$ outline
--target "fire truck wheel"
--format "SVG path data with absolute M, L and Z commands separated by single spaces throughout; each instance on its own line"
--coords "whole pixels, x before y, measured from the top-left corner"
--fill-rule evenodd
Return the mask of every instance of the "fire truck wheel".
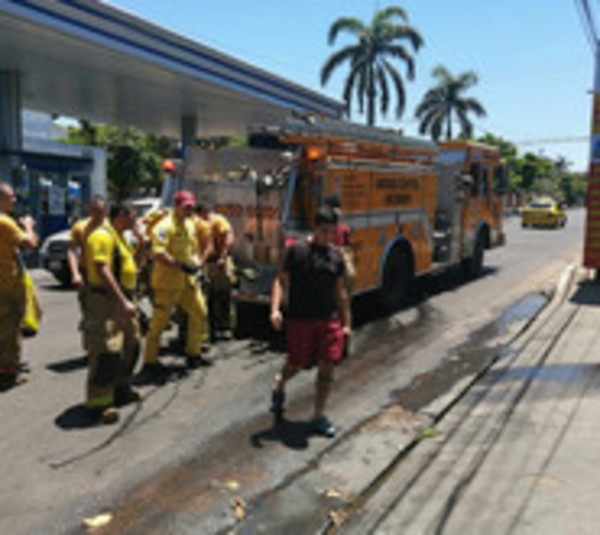
M 382 303 L 386 310 L 391 312 L 397 310 L 403 305 L 407 298 L 413 277 L 412 264 L 409 252 L 398 248 L 390 253 L 389 257 L 386 261 L 382 286 L 380 290 L 381 299 Z
M 479 233 L 476 240 L 472 256 L 463 260 L 463 268 L 466 279 L 474 279 L 480 275 L 484 264 L 484 254 L 485 248 L 482 234 Z

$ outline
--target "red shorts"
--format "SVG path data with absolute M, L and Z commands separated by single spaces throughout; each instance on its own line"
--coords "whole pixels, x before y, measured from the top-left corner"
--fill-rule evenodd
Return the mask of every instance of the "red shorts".
M 338 319 L 319 320 L 307 319 L 287 319 L 286 324 L 286 335 L 289 364 L 295 367 L 302 368 L 320 360 L 336 363 L 341 361 L 344 342 L 340 323 Z

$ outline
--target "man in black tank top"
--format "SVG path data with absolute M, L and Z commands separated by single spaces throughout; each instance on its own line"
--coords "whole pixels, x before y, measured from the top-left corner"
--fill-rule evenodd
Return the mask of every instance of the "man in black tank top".
M 318 434 L 330 437 L 335 436 L 337 430 L 324 414 L 325 405 L 333 380 L 334 365 L 341 360 L 344 344 L 351 334 L 349 322 L 349 297 L 345 284 L 345 264 L 340 250 L 331 243 L 337 232 L 337 214 L 331 207 L 323 206 L 316 212 L 314 234 L 307 239 L 296 242 L 286 249 L 282 264 L 273 283 L 271 305 L 271 323 L 276 330 L 282 329 L 283 321 L 281 311 L 284 289 L 288 289 L 288 304 L 285 324 L 288 356 L 287 361 L 275 380 L 271 409 L 277 420 L 283 416 L 285 382 L 316 360 L 318 367 L 314 413 L 312 423 L 313 430 Z

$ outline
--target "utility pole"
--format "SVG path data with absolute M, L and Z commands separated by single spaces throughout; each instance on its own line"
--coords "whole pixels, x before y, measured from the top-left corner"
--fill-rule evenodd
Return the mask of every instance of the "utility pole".
M 588 0 L 578 0 L 577 4 L 587 37 L 591 47 L 595 62 L 595 69 L 593 93 L 590 151 L 590 160 L 588 174 L 587 201 L 587 217 L 585 231 L 584 254 L 584 266 L 596 270 L 597 277 L 600 266 L 600 49 L 596 21 L 593 8 Z

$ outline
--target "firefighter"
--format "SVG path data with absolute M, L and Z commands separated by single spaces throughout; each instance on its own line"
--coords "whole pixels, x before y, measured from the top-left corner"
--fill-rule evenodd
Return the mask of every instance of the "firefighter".
M 26 294 L 23 267 L 19 257 L 20 249 L 36 248 L 38 244 L 38 239 L 34 230 L 35 226 L 34 220 L 28 216 L 20 218 L 18 224 L 10 215 L 14 209 L 16 199 L 12 187 L 5 183 L 0 183 L 0 388 L 4 390 L 16 385 L 19 379 L 21 342 L 21 322 L 25 314 Z
M 222 215 L 210 210 L 207 205 L 199 205 L 196 212 L 202 222 L 209 225 L 204 232 L 210 232 L 206 239 L 211 248 L 206 255 L 207 294 L 208 298 L 210 328 L 213 340 L 230 340 L 233 336 L 233 322 L 232 289 L 235 279 L 234 267 L 231 255 L 231 251 L 234 241 L 234 233 L 230 222 Z
M 88 205 L 88 217 L 78 220 L 72 225 L 67 256 L 73 286 L 79 288 L 83 287 L 85 279 L 85 260 L 83 257 L 85 244 L 90 234 L 97 228 L 104 224 L 107 212 L 107 208 L 105 200 L 100 196 L 95 196 L 90 201 Z
M 152 233 L 156 225 L 169 214 L 170 210 L 167 208 L 161 208 L 150 211 L 139 220 L 139 225 L 143 230 L 143 235 L 139 238 L 141 251 L 140 260 L 138 264 L 138 273 L 139 271 L 137 294 L 140 300 L 148 298 L 151 303 L 153 299 L 151 284 L 151 275 L 153 266 L 152 255 L 152 245 L 151 241 Z M 142 334 L 146 334 L 149 326 L 149 318 L 144 309 L 140 308 L 140 326 Z
M 118 204 L 110 208 L 110 219 L 90 234 L 85 245 L 86 275 L 86 298 L 84 302 L 84 331 L 86 346 L 89 351 L 86 406 L 93 420 L 108 424 L 118 421 L 119 417 L 118 406 L 141 400 L 139 393 L 132 388 L 132 376 L 140 351 L 140 339 L 135 296 L 137 273 L 135 254 L 123 235 L 125 230 L 133 229 L 135 225 L 135 208 L 128 204 Z
M 195 207 L 195 214 L 193 218 L 196 234 L 200 267 L 199 277 L 200 287 L 206 302 L 206 279 L 203 271 L 206 266 L 208 257 L 210 257 L 213 251 L 213 244 L 210 223 L 198 215 L 203 209 L 203 205 L 200 204 Z M 179 308 L 174 312 L 174 320 L 178 327 L 178 337 L 172 341 L 169 348 L 179 353 L 185 352 L 185 348 L 187 339 L 187 314 Z M 208 343 L 208 337 L 203 342 L 202 349 L 208 351 L 210 347 Z
M 151 280 L 154 297 L 152 316 L 146 340 L 143 372 L 157 379 L 163 379 L 168 369 L 157 360 L 161 334 L 170 321 L 172 311 L 177 306 L 181 307 L 187 315 L 187 337 L 185 351 L 187 366 L 192 369 L 201 366 L 208 366 L 213 363 L 201 355 L 202 343 L 207 340 L 207 308 L 199 286 L 197 275 L 200 268 L 197 246 L 196 230 L 192 217 L 196 200 L 191 192 L 183 190 L 175 194 L 173 210 L 155 226 L 152 236 L 152 249 L 154 265 Z
M 76 287 L 78 291 L 78 298 L 82 319 L 85 307 L 84 303 L 86 290 L 85 279 L 85 261 L 84 254 L 86 241 L 93 231 L 105 223 L 107 208 L 105 200 L 99 196 L 95 196 L 90 201 L 88 205 L 88 217 L 78 220 L 72 225 L 67 256 L 68 265 L 70 270 L 72 285 Z M 81 322 L 79 328 L 83 332 L 83 322 Z M 85 346 L 85 336 L 84 338 L 84 348 Z

